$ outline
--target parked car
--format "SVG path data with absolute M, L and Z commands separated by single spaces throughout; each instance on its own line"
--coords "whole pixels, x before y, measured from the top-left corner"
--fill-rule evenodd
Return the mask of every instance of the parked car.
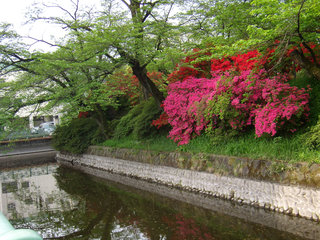
M 56 126 L 55 128 L 54 122 L 44 122 L 46 123 L 41 123 L 39 126 L 38 133 L 41 133 L 42 132 L 49 135 L 52 135 L 55 130 Z
M 34 127 L 31 129 L 31 133 L 35 134 L 38 133 L 39 129 L 39 127 Z

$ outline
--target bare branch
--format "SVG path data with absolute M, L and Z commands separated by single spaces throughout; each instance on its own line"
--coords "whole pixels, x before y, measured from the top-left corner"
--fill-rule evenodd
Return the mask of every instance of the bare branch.
M 48 5 L 44 3 L 43 2 L 43 6 L 49 8 L 57 8 L 61 10 L 71 17 L 73 20 L 76 20 L 76 16 L 71 13 L 71 12 L 64 8 L 60 5 L 56 4 L 57 5 Z
M 279 58 L 278 57 L 278 62 L 277 60 L 276 64 L 274 64 L 272 68 L 268 70 L 268 72 L 272 72 L 282 61 L 282 60 L 286 53 L 287 52 L 290 40 L 290 37 L 287 38 L 287 40 L 286 40 L 287 34 L 287 32 L 286 32 L 283 38 L 282 42 L 286 41 L 286 42 L 285 47 L 283 48 Z
M 174 3 L 172 2 L 170 5 L 169 11 L 167 13 L 165 18 L 165 22 L 168 22 L 169 16 L 173 8 Z
M 151 3 L 153 2 L 143 3 L 143 5 L 150 5 L 151 7 L 151 9 L 145 11 L 144 13 L 144 17 L 142 18 L 142 22 L 145 22 L 148 17 L 149 17 L 152 12 L 153 9 L 158 2 L 159 4 L 159 1 L 154 1 L 156 2 Z
M 75 21 L 77 18 L 77 16 L 79 8 L 79 0 L 78 0 L 75 2 L 72 0 L 71 1 L 74 5 L 75 6 L 74 17 Z
M 65 46 L 57 44 L 51 43 L 43 39 L 39 39 L 29 36 L 25 37 L 29 39 L 36 41 L 34 43 L 30 44 L 30 47 L 40 42 L 43 43 L 44 43 L 52 47 L 57 47 L 66 49 L 71 50 L 71 49 Z

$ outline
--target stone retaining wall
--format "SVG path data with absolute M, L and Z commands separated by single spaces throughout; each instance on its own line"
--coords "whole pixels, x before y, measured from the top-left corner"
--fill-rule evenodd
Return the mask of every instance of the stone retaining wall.
M 88 149 L 87 154 L 110 157 L 152 164 L 192 170 L 213 173 L 223 176 L 231 176 L 249 179 L 280 183 L 294 185 L 320 188 L 320 164 L 314 163 L 310 164 L 306 162 L 298 163 L 286 163 L 279 161 L 254 160 L 250 159 L 236 157 L 222 156 L 210 154 L 194 154 L 179 152 L 159 152 L 142 150 L 128 149 L 121 149 L 97 146 L 92 146 Z
M 61 162 L 66 161 L 77 166 L 87 166 L 119 174 L 198 192 L 236 201 L 243 204 L 247 204 L 291 215 L 299 216 L 317 221 L 319 221 L 320 215 L 320 189 L 316 187 L 319 183 L 312 178 L 308 174 L 304 174 L 298 181 L 291 177 L 290 172 L 301 171 L 309 172 L 313 173 L 319 169 L 317 165 L 305 168 L 303 164 L 301 166 L 297 165 L 295 169 L 286 169 L 282 172 L 276 171 L 271 167 L 272 163 L 260 161 L 215 156 L 218 160 L 213 160 L 214 156 L 207 156 L 199 155 L 197 162 L 195 156 L 177 153 L 160 153 L 132 150 L 123 150 L 101 147 L 91 147 L 85 155 L 77 156 L 59 153 L 56 159 Z M 306 181 L 305 176 L 313 181 Z M 208 167 L 200 167 L 198 166 L 210 166 Z M 294 185 L 290 184 L 294 181 Z M 257 172 L 253 171 L 254 168 Z

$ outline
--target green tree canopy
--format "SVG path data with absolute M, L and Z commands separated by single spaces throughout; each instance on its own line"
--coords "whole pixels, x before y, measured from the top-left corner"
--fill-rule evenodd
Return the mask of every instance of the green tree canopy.
M 164 96 L 147 74 L 147 69 L 157 68 L 168 74 L 181 53 L 196 47 L 206 48 L 214 54 L 210 57 L 219 57 L 254 48 L 264 50 L 274 47 L 277 40 L 277 50 L 274 55 L 275 65 L 280 63 L 287 50 L 295 48 L 291 53 L 291 58 L 316 78 L 320 79 L 319 57 L 310 44 L 319 44 L 320 14 L 320 7 L 317 0 L 291 0 L 287 1 L 269 0 L 196 0 L 182 1 L 160 0 L 105 0 L 103 12 L 81 9 L 80 0 L 74 1 L 70 0 L 73 8 L 67 9 L 58 5 L 44 3 L 30 13 L 30 19 L 36 21 L 44 20 L 60 25 L 67 33 L 65 38 L 57 42 L 49 43 L 55 50 L 47 53 L 30 51 L 19 36 L 11 30 L 9 25 L 3 23 L 0 27 L 0 68 L 2 76 L 17 74 L 14 81 L 1 82 L 2 113 L 13 115 L 24 106 L 45 103 L 47 108 L 61 104 L 68 113 L 91 110 L 100 112 L 107 106 L 117 106 L 117 96 L 124 93 L 105 84 L 109 75 L 123 66 L 130 66 L 144 90 L 145 97 L 152 95 L 160 107 Z M 56 8 L 63 12 L 65 17 L 57 16 L 47 16 L 41 11 L 47 8 Z M 39 39 L 35 41 L 46 42 Z
M 179 41 L 172 33 L 176 33 L 169 20 L 174 1 L 105 1 L 105 10 L 93 16 L 90 12 L 81 11 L 79 1 L 74 2 L 73 9 L 68 10 L 58 5 L 43 5 L 33 13 L 31 19 L 35 21 L 44 20 L 58 24 L 69 32 L 64 40 L 56 43 L 45 42 L 55 47 L 55 51 L 46 53 L 27 51 L 27 47 L 17 43 L 21 41 L 18 35 L 10 31 L 7 26 L 3 26 L 1 54 L 1 71 L 4 75 L 10 72 L 23 72 L 13 81 L 3 83 L 2 90 L 5 99 L 16 99 L 6 106 L 14 115 L 21 107 L 44 103 L 47 109 L 59 105 L 64 107 L 64 111 L 71 113 L 82 111 L 89 111 L 101 112 L 105 106 L 117 106 L 117 96 L 124 94 L 119 90 L 105 85 L 109 75 L 122 66 L 129 65 L 145 90 L 145 96 L 152 95 L 160 105 L 163 99 L 163 94 L 150 79 L 147 74 L 147 68 L 149 64 L 155 64 L 161 54 L 165 53 L 166 47 L 173 46 Z M 51 16 L 43 16 L 41 10 L 47 7 L 56 7 L 65 13 L 66 18 Z M 35 41 L 46 42 L 40 39 Z

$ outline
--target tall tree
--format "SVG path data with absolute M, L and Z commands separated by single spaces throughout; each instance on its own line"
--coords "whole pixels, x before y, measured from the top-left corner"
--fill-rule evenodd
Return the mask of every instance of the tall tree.
M 13 48 L 13 50 L 4 46 L 1 50 L 2 73 L 9 71 L 21 71 L 26 73 L 20 78 L 6 85 L 8 95 L 23 96 L 23 105 L 14 105 L 15 111 L 23 106 L 37 103 L 46 102 L 48 107 L 59 104 L 64 103 L 64 106 L 80 110 L 99 110 L 103 105 L 114 104 L 111 95 L 115 97 L 116 93 L 114 89 L 106 89 L 103 84 L 107 79 L 107 75 L 111 74 L 114 70 L 124 65 L 130 65 L 134 73 L 145 90 L 146 95 L 151 94 L 160 106 L 163 100 L 163 94 L 150 79 L 147 74 L 147 66 L 154 62 L 164 52 L 166 47 L 173 45 L 173 37 L 172 25 L 169 21 L 174 1 L 128 1 L 122 0 L 116 1 L 106 0 L 104 4 L 106 10 L 94 14 L 90 11 L 81 11 L 80 0 L 70 0 L 72 8 L 69 10 L 61 5 L 44 3 L 31 14 L 31 20 L 37 21 L 42 20 L 49 21 L 59 25 L 68 32 L 64 40 L 57 43 L 50 43 L 40 39 L 33 39 L 37 42 L 44 42 L 56 48 L 52 53 L 31 53 L 25 50 Z M 63 12 L 66 17 L 45 15 L 40 11 L 47 8 L 56 8 Z M 21 92 L 21 85 L 24 90 L 31 89 L 30 91 Z M 121 10 L 125 7 L 125 11 Z
M 119 7 L 117 10 L 117 14 L 110 12 L 102 16 L 97 22 L 97 28 L 91 32 L 92 36 L 92 42 L 101 46 L 101 50 L 106 52 L 103 48 L 110 49 L 118 54 L 112 57 L 105 55 L 112 61 L 120 61 L 129 65 L 143 87 L 145 91 L 145 95 L 151 94 L 155 99 L 159 106 L 164 99 L 163 94 L 150 79 L 147 74 L 147 68 L 149 64 L 156 60 L 166 47 L 172 46 L 174 43 L 173 33 L 175 33 L 173 26 L 173 22 L 170 22 L 171 12 L 176 1 L 158 0 L 159 1 L 133 0 L 123 0 L 118 1 Z M 105 1 L 110 7 L 113 1 Z M 118 10 L 119 9 L 127 9 L 122 12 Z
M 97 53 L 95 47 L 94 49 L 83 40 L 84 33 L 91 30 L 91 20 L 89 16 L 85 14 L 80 15 L 79 8 L 79 1 L 75 2 L 73 11 L 54 5 L 45 7 L 56 7 L 67 13 L 70 19 L 54 18 L 50 18 L 37 16 L 37 19 L 53 20 L 69 30 L 69 34 L 65 42 L 58 44 L 45 42 L 57 49 L 53 52 L 46 53 L 36 52 L 32 53 L 22 48 L 18 48 L 10 42 L 20 43 L 19 36 L 9 31 L 6 26 L 3 29 L 2 47 L 0 49 L 1 60 L 0 64 L 1 68 L 1 73 L 5 75 L 12 72 L 17 72 L 24 73 L 15 76 L 14 80 L 2 82 L 2 91 L 3 99 L 13 99 L 7 102 L 1 109 L 11 113 L 12 116 L 25 106 L 34 106 L 36 109 L 40 103 L 47 109 L 57 106 L 63 106 L 65 112 L 93 111 L 97 113 L 96 119 L 104 132 L 105 118 L 102 113 L 105 106 L 116 106 L 116 96 L 122 93 L 114 89 L 107 88 L 104 83 L 107 75 L 111 73 L 118 67 L 117 63 L 106 61 L 101 53 Z M 43 42 L 45 40 L 36 40 Z

